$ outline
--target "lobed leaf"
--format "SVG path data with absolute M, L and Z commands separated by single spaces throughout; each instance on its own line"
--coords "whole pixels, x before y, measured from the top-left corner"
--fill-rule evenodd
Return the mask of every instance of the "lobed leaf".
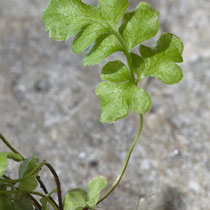
M 97 39 L 91 47 L 87 53 L 83 60 L 83 64 L 84 66 L 91 65 L 95 65 L 99 63 L 105 59 L 108 56 L 114 53 L 114 52 L 121 51 L 122 49 L 115 35 L 113 35 L 104 34 L 97 38 Z
M 144 65 L 142 65 L 142 73 L 140 77 L 140 79 L 148 76 L 152 76 L 157 78 L 166 84 L 171 84 L 178 83 L 183 77 L 182 71 L 180 66 L 179 66 L 175 63 L 178 62 L 178 63 L 183 61 L 182 56 L 183 48 L 183 44 L 179 38 L 174 35 L 168 33 L 164 33 L 156 43 L 154 47 L 150 48 L 143 45 L 140 46 L 139 50 L 144 60 Z
M 152 105 L 152 101 L 149 94 L 143 89 L 136 86 L 132 83 L 128 82 L 125 87 L 126 91 L 127 91 L 128 103 L 129 109 L 134 112 L 138 114 L 140 114 L 148 112 L 150 110 Z
M 124 82 L 129 80 L 130 78 L 130 74 L 128 68 L 120 61 L 119 60 L 115 61 L 109 62 L 102 68 L 101 73 L 101 79 L 103 80 L 107 80 L 113 82 Z
M 151 38 L 157 34 L 159 26 L 158 21 L 158 17 L 159 13 L 155 11 L 147 4 L 143 2 L 141 2 L 134 11 L 125 14 L 123 18 L 121 27 L 120 28 L 120 32 L 127 43 L 129 49 L 131 49 L 142 42 Z
M 178 83 L 183 77 L 181 69 L 176 63 L 182 61 L 183 44 L 179 38 L 171 34 L 163 34 L 157 42 L 155 46 L 151 48 L 141 45 L 139 49 L 142 56 L 130 52 L 135 46 L 151 38 L 157 34 L 158 30 L 158 17 L 159 13 L 153 10 L 148 4 L 141 2 L 134 11 L 124 14 L 128 7 L 128 0 L 99 0 L 99 7 L 88 5 L 79 0 L 51 0 L 43 15 L 43 20 L 45 23 L 45 29 L 49 31 L 50 37 L 59 40 L 66 40 L 76 33 L 72 48 L 75 53 L 80 53 L 89 48 L 83 60 L 83 65 L 95 65 L 101 62 L 108 56 L 118 51 L 122 51 L 126 56 L 131 67 L 130 72 L 134 71 L 137 76 L 137 81 L 133 81 L 134 80 L 127 67 L 120 61 L 109 62 L 102 68 L 101 79 L 108 81 L 100 83 L 96 89 L 96 93 L 99 97 L 101 102 L 101 121 L 111 123 L 128 115 L 129 110 L 139 114 L 147 112 L 151 107 L 151 99 L 148 93 L 144 90 L 136 86 L 136 83 L 143 78 L 149 76 L 153 76 L 168 84 Z M 118 24 L 122 17 L 122 23 L 119 29 Z
M 118 23 L 124 14 L 127 9 L 129 5 L 129 4 L 128 0 L 99 0 L 100 6 L 101 16 L 105 19 L 113 21 L 118 24 Z
M 103 33 L 107 32 L 107 28 L 104 28 L 104 26 L 97 24 L 91 24 L 81 29 L 81 30 L 76 36 L 73 43 L 72 48 L 74 53 L 77 54 L 81 53 L 82 52 L 90 46 L 97 38 L 99 36 Z
M 72 210 L 81 209 L 79 208 L 83 209 L 85 207 L 88 200 L 88 195 L 86 191 L 80 188 L 74 188 L 76 189 L 69 190 L 65 196 L 64 203 L 64 210 Z
M 88 184 L 89 198 L 88 205 L 91 207 L 95 207 L 95 206 L 97 203 L 99 199 L 99 194 L 100 196 L 101 191 L 105 189 L 107 185 L 107 181 L 105 177 L 102 176 L 98 176 L 91 180 Z
M 45 30 L 49 31 L 49 35 L 50 37 L 59 41 L 66 40 L 68 39 L 82 28 L 87 25 L 92 23 L 100 19 L 100 13 L 98 8 L 94 6 L 92 6 L 85 4 L 79 0 L 51 0 L 43 14 L 43 20 L 45 24 Z
M 74 52 L 77 54 L 82 52 L 86 49 L 94 42 L 94 43 L 90 48 L 83 61 L 84 66 L 89 65 L 94 65 L 99 63 L 105 58 L 111 54 L 118 51 L 123 50 L 117 39 L 112 33 L 113 29 L 110 27 L 117 28 L 117 24 L 121 18 L 128 7 L 128 0 L 100 0 L 100 7 L 93 6 L 85 4 L 79 0 L 51 0 L 43 14 L 43 20 L 45 24 L 45 30 L 49 30 L 49 36 L 52 38 L 60 41 L 69 39 L 73 35 L 78 32 L 74 40 L 72 47 Z
M 101 102 L 101 122 L 105 122 L 112 123 L 119 119 L 120 119 L 128 115 L 129 110 L 131 110 L 138 114 L 143 113 L 144 113 L 150 110 L 152 102 L 150 97 L 148 93 L 144 90 L 136 86 L 132 83 L 131 82 L 121 83 L 115 83 L 107 81 L 108 82 L 104 82 L 100 83 L 96 89 L 96 93 L 98 96 Z

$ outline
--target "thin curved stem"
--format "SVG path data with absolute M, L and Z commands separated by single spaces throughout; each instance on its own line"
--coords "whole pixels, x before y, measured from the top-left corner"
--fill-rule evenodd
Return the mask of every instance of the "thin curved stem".
M 54 210 L 58 210 L 57 206 L 55 205 L 54 204 L 48 197 L 41 193 L 32 191 L 33 192 L 29 191 L 17 190 L 11 190 L 9 191 L 0 191 L 0 194 L 11 194 L 20 192 L 26 194 L 31 194 L 39 196 L 47 200 L 54 209 Z
M 142 132 L 143 126 L 143 116 L 144 115 L 140 114 L 140 123 L 138 132 L 129 149 L 125 160 L 123 166 L 119 175 L 108 191 L 101 197 L 97 203 L 98 205 L 101 202 L 110 195 L 112 191 L 116 188 L 123 176 L 127 167 L 129 160 L 131 156 L 133 150 Z
M 45 194 L 48 195 L 49 193 L 44 184 L 40 177 L 41 176 L 37 176 L 36 178 L 39 183 L 40 186 Z M 51 201 L 58 207 L 58 205 L 55 201 L 51 196 L 48 196 Z
M 42 207 L 36 199 L 30 194 L 29 195 L 29 196 L 33 202 L 33 204 L 36 208 L 37 209 L 42 210 Z
M 50 197 L 53 193 L 57 193 L 57 188 L 53 190 L 46 195 L 48 197 Z
M 136 83 L 133 67 L 132 64 L 132 58 L 130 53 L 128 49 L 128 47 L 125 41 L 122 36 L 119 32 L 118 29 L 116 32 L 113 28 L 112 32 L 116 37 L 120 43 L 123 48 L 124 55 L 125 55 L 127 60 L 128 66 L 130 70 L 131 80 L 135 85 Z
M 57 206 L 46 196 L 44 194 L 37 192 L 29 192 L 29 194 L 33 194 L 41 197 L 47 200 L 50 205 L 55 209 L 53 210 L 58 210 Z
M 1 139 L 11 151 L 17 154 L 18 154 L 23 158 L 24 158 L 17 150 L 13 148 L 3 135 L 0 133 L 0 137 Z
M 59 210 L 63 210 L 62 194 L 60 181 L 58 176 L 55 170 L 54 169 L 49 163 L 45 162 L 45 166 L 47 166 L 49 170 L 50 170 L 54 177 L 56 184 L 57 188 L 58 200 L 59 206 Z

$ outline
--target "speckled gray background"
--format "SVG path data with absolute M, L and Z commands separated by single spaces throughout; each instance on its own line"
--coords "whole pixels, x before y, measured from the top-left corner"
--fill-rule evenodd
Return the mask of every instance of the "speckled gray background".
M 73 55 L 71 48 L 71 41 L 65 42 L 57 42 L 48 38 L 48 33 L 44 31 L 41 14 L 49 0 L 0 0 L 0 130 L 20 152 L 26 155 L 35 154 L 41 159 L 49 161 L 56 169 L 61 178 L 63 189 L 66 190 L 72 187 L 85 187 L 89 179 L 100 174 L 107 176 L 110 185 L 119 172 L 129 146 L 138 128 L 138 118 L 133 114 L 113 125 L 102 124 L 99 122 L 100 116 L 100 106 L 99 101 L 95 94 L 95 87 L 100 82 L 99 75 L 101 65 L 83 68 L 81 61 L 82 55 Z M 160 12 L 160 32 L 167 31 L 180 36 L 185 44 L 183 69 L 184 73 L 184 79 L 179 85 L 167 86 L 154 79 L 144 80 L 144 88 L 151 94 L 153 101 L 153 107 L 151 112 L 145 115 L 145 121 L 143 133 L 141 140 L 136 147 L 127 171 L 120 185 L 108 200 L 102 203 L 102 207 L 109 210 L 134 209 L 140 197 L 142 197 L 140 210 L 210 210 L 210 65 L 210 0 L 166 0 L 150 0 L 152 7 Z M 51 190 L 54 182 L 44 169 L 42 173 Z M 122 57 L 121 55 L 112 55 L 106 60 Z M 137 1 L 132 0 L 132 8 L 136 5 Z M 0 152 L 5 148 L 0 144 Z

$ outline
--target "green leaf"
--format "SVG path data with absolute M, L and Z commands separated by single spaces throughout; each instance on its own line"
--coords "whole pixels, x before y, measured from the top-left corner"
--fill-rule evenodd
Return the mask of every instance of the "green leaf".
M 101 82 L 96 89 L 96 94 L 99 98 L 101 102 L 101 122 L 105 122 L 112 123 L 119 119 L 120 119 L 128 115 L 129 108 L 128 107 L 127 102 L 126 91 L 123 87 L 124 84 L 118 84 L 110 82 Z
M 128 81 L 130 78 L 130 74 L 128 69 L 127 68 L 121 61 L 117 60 L 117 61 L 108 62 L 102 69 L 101 74 L 101 79 L 103 80 L 107 80 L 113 82 L 121 82 Z
M 128 0 L 99 0 L 100 4 L 100 9 L 102 17 L 108 20 L 114 21 L 114 22 L 118 24 L 118 23 L 124 14 L 127 9 L 129 5 L 129 4 Z
M 28 177 L 23 180 L 15 185 L 16 187 L 22 190 L 31 191 L 32 191 L 37 188 L 38 185 L 36 179 L 35 181 L 36 175 L 34 175 L 29 177 Z
M 10 197 L 7 195 L 2 195 L 1 193 L 0 198 L 0 209 L 3 210 L 15 210 L 14 207 L 13 202 L 12 202 Z
M 23 178 L 28 175 L 41 163 L 38 159 L 34 157 L 32 157 L 25 159 L 21 164 L 19 170 L 19 178 Z M 26 178 L 20 182 L 16 184 L 16 187 L 20 189 L 21 190 L 31 191 L 35 189 L 36 189 L 37 185 L 36 176 L 38 175 L 39 171 L 37 171 L 37 172 Z
M 147 4 L 143 2 L 142 2 L 137 6 L 136 10 L 125 14 L 123 18 L 121 28 L 120 26 L 120 31 L 126 41 L 130 50 L 140 43 L 151 38 L 157 34 L 158 30 L 158 17 L 159 13 L 155 11 Z
M 68 39 L 74 34 L 84 27 L 92 23 L 97 22 L 98 19 L 101 19 L 100 15 L 99 8 L 85 4 L 79 0 L 51 0 L 43 14 L 43 20 L 45 24 L 45 30 L 49 31 L 50 37 L 59 41 L 66 40 Z
M 182 56 L 183 48 L 183 44 L 179 38 L 174 35 L 168 33 L 164 33 L 156 43 L 154 47 L 151 48 L 141 45 L 139 49 L 142 56 L 144 60 L 143 71 L 142 76 L 141 74 L 141 79 L 148 76 L 152 76 L 157 78 L 166 84 L 171 84 L 178 83 L 183 77 L 182 71 L 180 67 L 175 63 L 178 62 L 178 63 L 183 61 Z
M 3 152 L 1 153 L 0 154 L 0 177 L 3 176 L 8 165 L 8 159 L 13 159 L 13 160 L 18 162 L 23 160 L 23 158 L 18 154 L 10 152 Z
M 0 153 L 0 177 L 2 177 L 3 176 L 8 165 L 8 159 L 6 154 L 4 153 Z
M 84 59 L 84 65 L 93 65 L 97 64 L 103 60 L 104 58 L 113 53 L 121 50 L 119 43 L 115 36 L 111 34 L 113 30 L 112 27 L 116 29 L 118 22 L 128 7 L 128 0 L 100 0 L 100 7 L 88 5 L 84 3 L 79 0 L 51 0 L 43 14 L 43 20 L 45 24 L 45 29 L 49 31 L 49 36 L 52 38 L 60 41 L 69 39 L 73 35 L 78 32 L 74 40 L 73 45 L 73 50 L 76 54 L 80 53 L 90 46 L 94 42 L 87 55 Z
M 101 102 L 101 122 L 113 123 L 117 120 L 122 118 L 128 115 L 129 110 L 131 110 L 136 113 L 141 114 L 139 113 L 144 113 L 150 110 L 152 104 L 151 99 L 148 93 L 144 90 L 136 86 L 132 83 L 131 82 L 121 83 L 115 83 L 111 82 L 107 81 L 109 82 L 104 82 L 100 83 L 96 89 L 96 93 L 98 96 Z
M 99 36 L 92 46 L 90 48 L 83 60 L 83 64 L 84 66 L 91 65 L 95 65 L 99 63 L 105 59 L 108 56 L 115 52 L 119 51 L 123 50 L 122 49 L 115 35 L 102 34 L 104 35 Z
M 125 87 L 125 88 L 127 92 L 128 101 L 129 109 L 134 112 L 138 114 L 146 113 L 147 112 L 151 109 L 152 103 L 152 101 L 149 94 L 143 89 L 138 87 L 131 83 L 127 83 Z
M 28 175 L 31 172 L 39 165 L 40 165 L 41 161 L 38 159 L 32 156 L 32 157 L 25 159 L 20 166 L 19 171 L 19 178 L 21 178 Z M 38 175 L 38 172 L 35 174 Z
M 88 205 L 93 208 L 97 203 L 99 199 L 99 194 L 100 196 L 101 191 L 105 189 L 107 185 L 107 181 L 105 177 L 101 176 L 97 176 L 99 177 L 96 177 L 90 181 L 88 185 L 89 197 Z
M 76 210 L 78 208 L 83 208 L 85 207 L 88 200 L 88 195 L 86 191 L 80 188 L 76 188 L 71 190 L 70 190 L 66 193 L 64 201 L 64 210 Z
M 82 52 L 92 44 L 102 32 L 106 32 L 107 30 L 107 28 L 104 28 L 104 26 L 97 24 L 92 24 L 87 26 L 82 29 L 81 30 L 77 35 L 74 40 L 72 48 L 75 54 L 78 54 Z
M 19 170 L 19 178 L 21 178 L 27 175 L 37 167 L 41 162 L 40 160 L 32 156 L 32 157 L 25 159 L 21 164 Z
M 30 198 L 28 195 L 22 195 L 20 198 L 14 201 L 14 210 L 34 210 L 31 199 Z

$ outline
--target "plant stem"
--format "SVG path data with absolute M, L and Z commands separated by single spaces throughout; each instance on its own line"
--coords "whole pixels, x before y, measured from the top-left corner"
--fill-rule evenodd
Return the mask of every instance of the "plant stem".
M 48 195 L 48 193 L 49 193 L 41 179 L 40 176 L 37 176 L 36 178 L 40 185 L 40 186 L 45 194 Z M 58 207 L 58 205 L 57 204 L 51 196 L 48 196 L 51 201 Z
M 138 132 L 135 139 L 133 141 L 131 146 L 130 147 L 125 160 L 123 166 L 119 175 L 115 181 L 112 185 L 110 189 L 101 197 L 97 203 L 98 205 L 101 202 L 110 195 L 112 191 L 116 188 L 123 176 L 127 167 L 129 160 L 131 156 L 133 150 L 141 134 L 143 127 L 143 116 L 144 115 L 140 114 L 140 123 Z
M 18 151 L 13 148 L 3 135 L 0 133 L 0 137 L 1 139 L 6 145 L 10 150 L 17 154 L 18 154 L 23 158 L 24 158 Z
M 62 194 L 60 181 L 58 176 L 55 170 L 54 169 L 49 163 L 45 162 L 45 164 L 49 169 L 53 175 L 56 183 L 57 188 L 58 200 L 59 206 L 59 210 L 63 210 Z
M 34 205 L 37 209 L 42 210 L 42 207 L 39 203 L 33 196 L 29 194 L 29 196 L 33 202 Z
M 131 80 L 136 86 L 136 82 L 134 73 L 132 64 L 132 60 L 130 52 L 129 52 L 127 44 L 120 33 L 119 33 L 118 29 L 117 31 L 113 29 L 112 28 L 112 32 L 116 37 L 120 43 L 123 49 L 123 51 L 126 57 L 129 69 L 130 69 Z
M 33 192 L 29 191 L 17 190 L 12 190 L 8 191 L 0 191 L 0 194 L 11 194 L 20 192 L 26 194 L 31 194 L 39 196 L 47 200 L 54 209 L 54 210 L 58 210 L 57 206 L 55 205 L 54 204 L 50 199 L 43 194 L 42 193 L 31 191 Z
M 140 201 L 141 197 L 140 196 L 137 204 L 136 209 L 137 210 L 138 210 L 140 205 Z
M 37 192 L 29 192 L 29 194 L 32 194 L 42 197 L 48 201 L 49 204 L 50 202 L 50 205 L 55 209 L 53 210 L 58 210 L 57 206 L 46 196 L 44 194 Z M 27 193 L 27 192 L 26 191 L 26 193 Z
M 52 194 L 57 192 L 57 188 L 53 190 L 46 195 L 48 197 L 50 197 Z

